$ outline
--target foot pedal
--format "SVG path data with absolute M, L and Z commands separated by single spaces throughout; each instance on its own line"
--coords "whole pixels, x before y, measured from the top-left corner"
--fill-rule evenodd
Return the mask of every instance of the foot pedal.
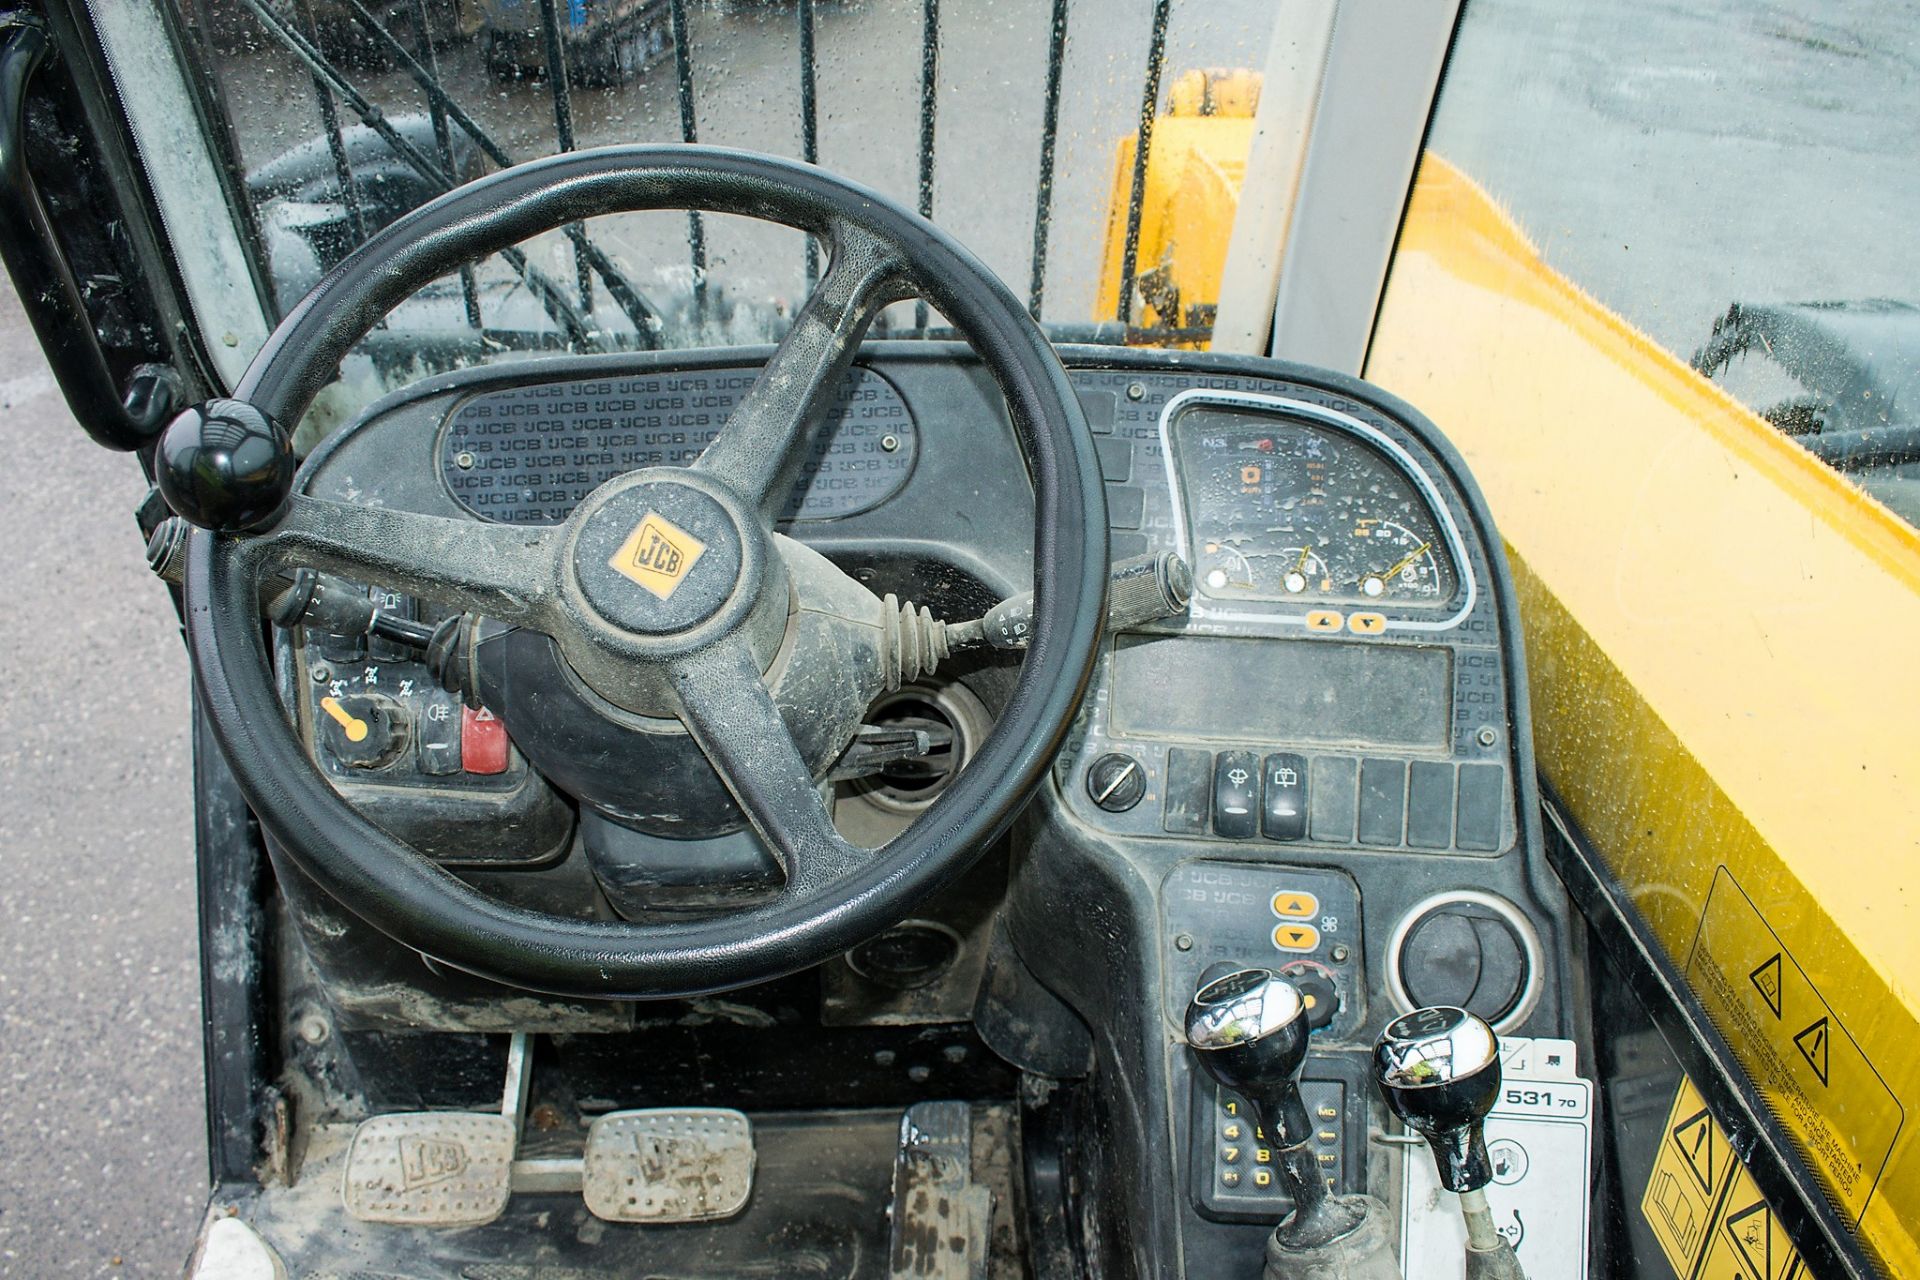
M 360 1123 L 348 1152 L 343 1187 L 346 1210 L 362 1221 L 420 1226 L 459 1227 L 483 1225 L 497 1219 L 508 1205 L 517 1135 L 516 1122 L 505 1116 L 481 1113 L 420 1112 L 377 1116 Z
M 741 1112 L 720 1108 L 658 1108 L 607 1113 L 593 1121 L 588 1132 L 582 1169 L 582 1188 L 586 1205 L 596 1217 L 613 1222 L 665 1224 L 705 1221 L 729 1217 L 745 1206 L 753 1184 L 755 1152 L 750 1120 Z
M 968 1103 L 947 1101 L 915 1104 L 903 1114 L 893 1180 L 893 1200 L 890 1212 L 889 1275 L 896 1280 L 912 1277 L 942 1280 L 986 1280 L 992 1204 L 991 1190 L 972 1183 L 972 1116 Z

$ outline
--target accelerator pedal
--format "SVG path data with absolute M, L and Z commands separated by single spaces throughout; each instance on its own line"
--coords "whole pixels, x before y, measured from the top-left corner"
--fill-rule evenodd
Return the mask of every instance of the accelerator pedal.
M 348 1212 L 360 1221 L 427 1227 L 473 1227 L 493 1222 L 505 1211 L 513 1188 L 516 1150 L 523 1124 L 530 1080 L 530 1037 L 516 1032 L 509 1046 L 504 1097 L 500 1112 L 416 1112 L 374 1116 L 358 1125 L 346 1158 L 342 1194 Z
M 594 1120 L 588 1131 L 582 1170 L 582 1190 L 587 1208 L 597 1217 L 611 1222 L 664 1224 L 708 1221 L 732 1216 L 744 1206 L 752 1189 L 755 1167 L 755 1149 L 750 1119 L 739 1111 L 721 1108 L 659 1108 L 610 1112 Z
M 972 1109 L 962 1101 L 916 1103 L 903 1114 L 894 1171 L 892 1204 L 890 1209 L 889 1276 L 894 1280 L 913 1278 L 941 1280 L 987 1280 L 992 1203 L 991 1189 L 972 1182 Z

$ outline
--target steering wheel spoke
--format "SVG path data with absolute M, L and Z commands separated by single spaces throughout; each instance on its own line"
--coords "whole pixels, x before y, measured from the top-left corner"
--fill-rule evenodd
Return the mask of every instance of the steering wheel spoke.
M 830 235 L 831 255 L 827 271 L 796 316 L 783 340 L 718 436 L 692 466 L 722 478 L 771 520 L 784 504 L 799 455 L 841 387 L 868 326 L 886 305 L 910 295 L 897 256 L 873 237 L 842 222 Z
M 674 663 L 673 684 L 686 725 L 759 834 L 780 861 L 787 878 L 786 892 L 806 894 L 871 860 L 873 855 L 848 843 L 835 828 L 820 789 L 744 643 L 725 641 Z
M 300 567 L 335 573 L 398 590 L 438 604 L 544 630 L 552 618 L 557 590 L 557 530 L 484 523 L 293 495 L 282 518 L 269 530 L 239 542 L 258 572 Z

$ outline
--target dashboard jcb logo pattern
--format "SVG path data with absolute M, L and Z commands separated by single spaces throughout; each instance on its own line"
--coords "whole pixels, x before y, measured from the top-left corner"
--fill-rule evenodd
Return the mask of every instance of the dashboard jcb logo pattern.
M 649 511 L 635 527 L 609 561 L 609 566 L 662 600 L 669 599 L 705 550 L 705 544 L 655 512 Z

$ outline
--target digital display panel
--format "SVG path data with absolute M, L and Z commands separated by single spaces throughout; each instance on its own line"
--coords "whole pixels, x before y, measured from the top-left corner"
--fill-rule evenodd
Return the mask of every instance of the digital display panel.
M 1451 717 L 1451 655 L 1448 649 L 1303 640 L 1124 636 L 1115 641 L 1109 713 L 1114 734 L 1124 736 L 1147 736 L 1263 742 L 1364 743 L 1384 746 L 1442 748 L 1448 746 Z

